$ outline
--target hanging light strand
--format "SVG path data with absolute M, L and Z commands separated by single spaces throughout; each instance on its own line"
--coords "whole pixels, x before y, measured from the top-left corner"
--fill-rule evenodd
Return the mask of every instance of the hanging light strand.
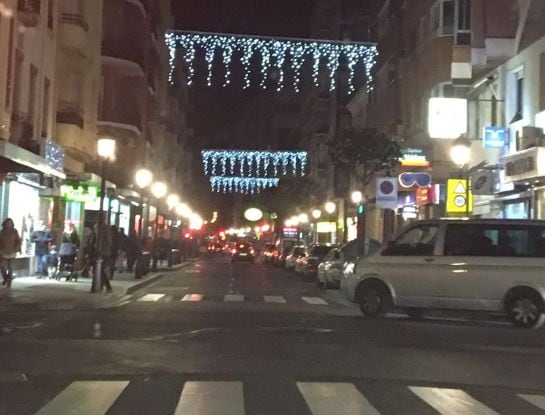
M 221 34 L 173 31 L 166 34 L 165 41 L 170 51 L 170 70 L 169 81 L 173 83 L 173 76 L 176 63 L 176 49 L 184 49 L 183 58 L 187 67 L 187 81 L 190 86 L 193 81 L 195 73 L 196 48 L 205 50 L 205 59 L 208 65 L 207 85 L 212 85 L 214 59 L 218 49 L 221 50 L 225 74 L 223 86 L 231 84 L 231 77 L 230 66 L 235 52 L 240 52 L 244 75 L 243 88 L 247 90 L 251 85 L 250 73 L 251 59 L 257 54 L 261 54 L 261 76 L 260 87 L 268 88 L 267 81 L 273 58 L 279 74 L 275 88 L 279 91 L 285 87 L 285 78 L 284 65 L 289 55 L 294 76 L 293 85 L 294 91 L 299 91 L 302 67 L 306 58 L 310 58 L 312 62 L 312 77 L 315 86 L 319 86 L 319 75 L 322 59 L 326 62 L 329 78 L 329 87 L 332 91 L 336 86 L 335 75 L 339 69 L 341 56 L 345 56 L 348 62 L 349 74 L 349 85 L 353 85 L 356 65 L 360 64 L 366 76 L 366 85 L 368 90 L 372 88 L 372 72 L 378 54 L 376 45 L 370 43 L 320 41 L 313 41 L 301 39 L 280 39 L 261 37 L 226 35 Z M 353 87 L 348 88 L 353 92 Z

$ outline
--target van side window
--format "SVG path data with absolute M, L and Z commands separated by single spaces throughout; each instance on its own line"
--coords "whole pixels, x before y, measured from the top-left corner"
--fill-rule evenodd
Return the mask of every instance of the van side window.
M 410 229 L 396 240 L 390 243 L 387 249 L 383 251 L 382 255 L 387 256 L 401 255 L 402 256 L 428 256 L 433 255 L 435 243 L 437 237 L 438 229 L 438 225 L 421 225 Z
M 445 245 L 445 255 L 452 256 L 486 256 L 509 257 L 534 257 L 545 256 L 545 229 L 540 227 L 523 225 L 489 225 L 453 224 L 447 226 Z

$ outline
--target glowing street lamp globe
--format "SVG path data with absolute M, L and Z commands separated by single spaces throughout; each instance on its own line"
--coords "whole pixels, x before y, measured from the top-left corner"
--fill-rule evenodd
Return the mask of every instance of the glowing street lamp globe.
M 320 218 L 322 214 L 321 210 L 317 209 L 314 209 L 312 212 L 312 214 L 313 218 L 317 220 L 318 219 Z
M 170 194 L 167 198 L 167 204 L 169 208 L 169 210 L 173 209 L 174 207 L 178 205 L 180 200 L 178 195 L 174 194 Z
M 163 198 L 166 195 L 167 191 L 167 187 L 165 183 L 161 182 L 154 182 L 151 187 L 151 191 L 155 198 L 159 199 Z
M 333 214 L 336 210 L 336 204 L 333 202 L 327 202 L 324 207 L 325 207 L 326 212 L 329 214 Z
M 351 196 L 351 199 L 354 204 L 359 204 L 361 203 L 363 199 L 363 195 L 361 191 L 354 191 Z
M 451 158 L 454 163 L 459 166 L 464 166 L 469 164 L 471 155 L 471 141 L 464 137 L 465 136 L 461 136 L 453 142 L 450 153 Z
M 141 169 L 136 172 L 135 177 L 135 181 L 137 186 L 141 189 L 143 189 L 147 187 L 152 183 L 153 179 L 153 175 L 149 170 L 145 169 Z
M 301 213 L 298 217 L 299 222 L 304 224 L 309 222 L 309 218 L 308 214 L 305 213 Z
M 192 214 L 192 212 L 190 208 L 187 204 L 183 203 L 181 203 L 177 205 L 176 209 L 176 213 L 182 217 L 185 218 L 190 218 Z
M 115 139 L 107 138 L 102 138 L 97 141 L 97 153 L 100 158 L 111 161 L 115 161 L 116 143 Z

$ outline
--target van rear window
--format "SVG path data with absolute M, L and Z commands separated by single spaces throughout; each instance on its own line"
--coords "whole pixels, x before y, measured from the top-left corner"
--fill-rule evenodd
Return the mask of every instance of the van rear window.
M 456 224 L 447 225 L 447 230 L 445 244 L 445 255 L 456 256 L 488 256 L 511 257 L 545 257 L 545 228 L 537 226 L 514 225 L 508 224 L 504 225 L 496 224 L 487 225 L 483 224 L 476 225 Z

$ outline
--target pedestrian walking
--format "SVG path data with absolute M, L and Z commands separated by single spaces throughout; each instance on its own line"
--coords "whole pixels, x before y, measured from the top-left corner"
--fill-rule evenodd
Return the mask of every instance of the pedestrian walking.
M 126 244 L 127 267 L 127 271 L 132 274 L 133 268 L 139 255 L 141 251 L 141 246 L 140 248 L 141 243 L 136 231 L 131 231 L 127 239 Z
M 122 272 L 128 272 L 127 258 L 128 242 L 128 237 L 125 233 L 125 228 L 119 228 L 117 236 L 118 237 L 119 257 L 118 259 L 119 269 Z
M 96 237 L 93 229 L 92 228 L 92 224 L 86 223 L 82 233 L 81 248 L 81 261 L 82 271 L 81 275 L 86 278 L 88 277 L 89 271 L 92 267 L 94 263 L 96 243 Z
M 117 260 L 119 255 L 120 247 L 119 233 L 116 227 L 112 225 L 110 228 L 111 243 L 110 262 L 110 280 L 114 280 L 114 273 L 116 269 Z
M 73 244 L 76 248 L 79 248 L 80 244 L 80 242 L 75 225 L 72 223 L 67 223 L 63 232 L 62 242 L 65 243 L 69 243 Z
M 37 273 L 39 278 L 43 278 L 47 277 L 48 273 L 47 268 L 47 257 L 49 253 L 50 244 L 53 239 L 53 235 L 42 220 L 38 221 L 38 226 L 37 230 L 32 233 L 31 238 L 31 242 L 35 244 L 35 252 L 37 263 Z
M 99 225 L 95 225 L 95 235 L 97 235 L 96 242 L 95 257 L 95 261 L 102 257 L 101 276 L 100 274 L 101 282 L 101 289 L 106 288 L 108 292 L 112 291 L 111 285 L 108 276 L 108 272 L 111 266 L 112 240 L 111 230 L 109 226 L 103 223 L 98 233 Z M 100 235 L 100 240 L 98 239 L 98 235 Z
M 21 239 L 18 232 L 15 228 L 13 220 L 11 218 L 7 218 L 2 224 L 2 228 L 0 232 L 0 267 L 3 279 L 2 285 L 10 287 L 13 274 L 12 261 L 21 251 Z

